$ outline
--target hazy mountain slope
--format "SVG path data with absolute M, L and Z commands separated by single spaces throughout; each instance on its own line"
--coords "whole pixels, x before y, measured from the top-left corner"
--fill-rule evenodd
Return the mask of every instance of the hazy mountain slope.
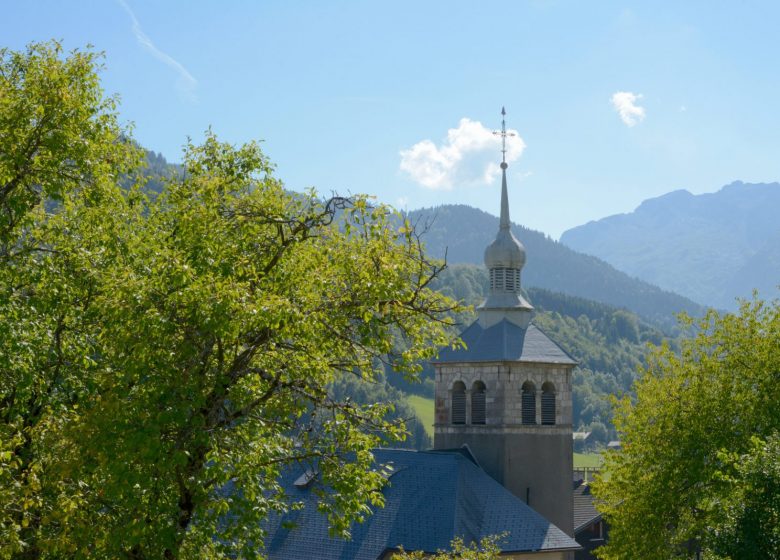
M 727 295 L 736 294 L 742 297 L 747 297 L 751 289 L 756 289 L 762 297 L 770 299 L 780 296 L 778 289 L 780 282 L 780 231 L 776 231 L 773 237 L 768 237 L 763 246 L 747 259 L 725 284 L 724 290 Z
M 747 184 L 736 182 L 715 193 L 695 195 L 683 190 L 675 191 L 657 198 L 646 200 L 633 212 L 609 217 L 567 230 L 561 237 L 562 243 L 574 249 L 602 258 L 620 270 L 691 298 L 703 304 L 726 308 L 735 308 L 735 297 L 748 297 L 754 288 L 759 288 L 765 297 L 774 297 L 778 294 L 774 288 L 780 281 L 780 218 L 780 184 Z
M 686 311 L 697 316 L 703 312 L 702 307 L 679 295 L 664 291 L 648 283 L 632 278 L 601 260 L 575 251 L 536 231 L 513 224 L 513 231 L 527 249 L 527 263 L 523 270 L 523 285 L 540 287 L 629 309 L 668 329 L 675 325 L 675 312 Z M 498 228 L 498 218 L 480 210 L 464 205 L 444 205 L 436 208 L 416 210 L 408 213 L 409 220 L 421 230 L 426 230 L 423 239 L 429 252 L 436 257 L 443 257 L 446 253 L 448 262 L 482 264 L 484 248 L 492 241 Z

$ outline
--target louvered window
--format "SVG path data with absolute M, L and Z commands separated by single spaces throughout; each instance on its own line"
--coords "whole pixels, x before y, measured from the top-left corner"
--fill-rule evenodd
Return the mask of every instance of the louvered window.
M 490 270 L 490 284 L 491 290 L 498 291 L 515 292 L 519 291 L 520 285 L 520 269 L 497 267 Z
M 496 290 L 504 290 L 504 282 L 505 268 L 494 268 L 490 270 L 491 284 L 491 289 Z
M 484 384 L 480 381 L 476 381 L 472 387 L 471 400 L 471 420 L 472 424 L 486 424 L 486 389 Z
M 541 404 L 542 422 L 543 425 L 554 425 L 556 418 L 556 400 L 554 387 L 550 382 L 543 384 L 543 391 L 541 399 L 542 400 Z
M 515 283 L 514 270 L 510 269 L 505 269 L 505 290 L 511 292 L 515 291 Z
M 525 382 L 522 388 L 521 411 L 523 425 L 524 424 L 536 424 L 536 393 L 535 386 L 530 382 Z
M 466 420 L 466 394 L 465 385 L 461 382 L 456 382 L 452 391 L 452 396 L 451 419 L 453 424 L 465 424 Z

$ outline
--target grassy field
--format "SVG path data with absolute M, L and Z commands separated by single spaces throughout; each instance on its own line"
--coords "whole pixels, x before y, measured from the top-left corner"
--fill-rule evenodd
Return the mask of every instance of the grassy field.
M 575 451 L 573 461 L 575 469 L 585 467 L 600 467 L 602 462 L 600 453 L 576 453 Z
M 407 400 L 414 409 L 418 417 L 422 422 L 428 435 L 432 438 L 433 436 L 434 412 L 434 403 L 433 399 L 423 397 L 416 395 L 409 395 Z

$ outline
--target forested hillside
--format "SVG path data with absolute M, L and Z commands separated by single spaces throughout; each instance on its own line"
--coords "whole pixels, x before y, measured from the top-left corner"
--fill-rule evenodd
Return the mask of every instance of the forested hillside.
M 143 153 L 143 157 L 142 166 L 140 170 L 140 175 L 145 182 L 144 189 L 147 194 L 153 198 L 160 194 L 163 190 L 165 181 L 175 176 L 182 176 L 183 169 L 181 165 L 168 162 L 164 156 L 160 153 L 137 146 Z M 136 177 L 124 176 L 120 183 L 127 189 L 132 184 Z
M 696 316 L 703 314 L 705 308 L 677 294 L 663 290 L 652 284 L 633 278 L 595 257 L 579 253 L 537 231 L 513 223 L 513 232 L 527 250 L 527 263 L 523 270 L 523 285 L 539 287 L 631 310 L 670 332 L 676 327 L 675 314 L 683 311 Z M 444 205 L 436 208 L 416 210 L 408 213 L 408 219 L 421 231 L 425 231 L 423 238 L 429 254 L 439 258 L 446 256 L 448 263 L 461 263 L 482 264 L 484 249 L 492 240 L 498 228 L 498 218 L 480 210 L 464 205 Z
M 143 174 L 147 181 L 146 186 L 147 191 L 151 193 L 158 194 L 163 190 L 163 180 L 182 173 L 182 167 L 177 164 L 172 164 L 168 162 L 161 153 L 157 153 L 149 150 L 145 150 L 145 156 L 146 166 L 143 170 Z

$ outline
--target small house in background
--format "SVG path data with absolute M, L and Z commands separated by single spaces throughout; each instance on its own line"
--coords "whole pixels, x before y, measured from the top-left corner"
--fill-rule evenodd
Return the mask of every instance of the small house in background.
M 621 442 L 618 440 L 612 440 L 614 441 L 610 441 L 607 445 L 607 449 L 612 450 L 619 451 L 621 448 Z
M 573 432 L 572 436 L 573 440 L 573 447 L 575 452 L 581 452 L 585 449 L 588 444 L 588 440 L 590 437 L 592 432 Z
M 574 481 L 573 501 L 574 519 L 574 535 L 577 542 L 582 548 L 575 553 L 575 560 L 590 560 L 595 558 L 593 551 L 606 542 L 607 534 L 607 527 L 600 512 L 596 510 L 590 484 L 582 479 Z

